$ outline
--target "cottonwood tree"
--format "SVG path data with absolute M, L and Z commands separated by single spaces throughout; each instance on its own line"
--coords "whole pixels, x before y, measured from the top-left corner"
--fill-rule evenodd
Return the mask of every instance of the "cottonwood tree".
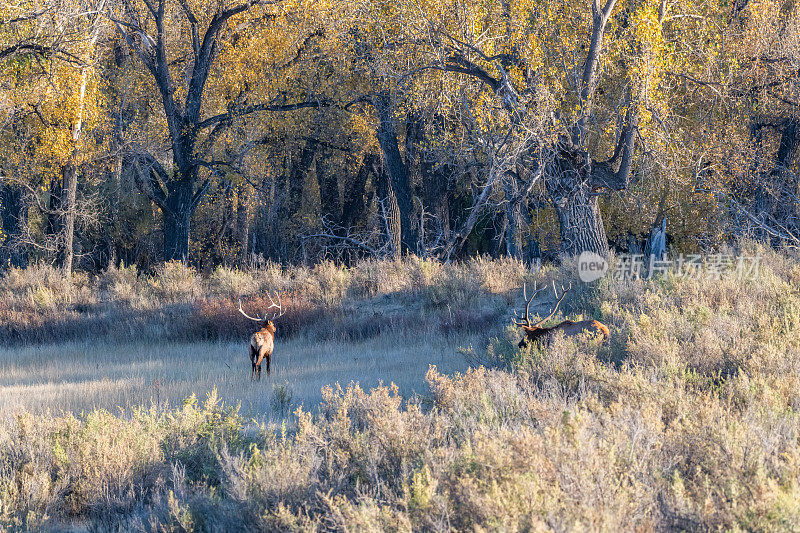
M 420 68 L 473 78 L 481 82 L 485 90 L 472 95 L 475 100 L 491 95 L 505 120 L 509 138 L 526 138 L 523 142 L 511 143 L 530 179 L 541 178 L 558 219 L 562 251 L 570 255 L 586 250 L 607 254 L 608 245 L 598 199 L 609 191 L 623 192 L 630 186 L 637 140 L 644 125 L 652 120 L 652 110 L 668 99 L 658 92 L 658 79 L 668 52 L 667 41 L 683 37 L 664 24 L 672 9 L 689 11 L 692 5 L 645 2 L 619 3 L 614 0 L 593 0 L 587 6 L 566 2 L 501 2 L 490 5 L 425 3 L 425 23 L 410 27 L 419 31 L 408 36 L 409 41 L 425 43 L 426 65 Z M 490 165 L 477 205 L 514 167 Z M 460 237 L 472 228 L 467 224 Z
M 483 3 L 428 0 L 369 2 L 150 0 L 121 0 L 98 8 L 97 0 L 28 0 L 0 5 L 0 160 L 3 179 L 0 196 L 3 231 L 17 234 L 14 261 L 20 265 L 26 256 L 65 262 L 70 248 L 106 265 L 102 250 L 116 250 L 117 258 L 147 266 L 163 248 L 164 259 L 191 257 L 198 267 L 247 262 L 249 252 L 283 262 L 410 253 L 451 259 L 477 250 L 523 257 L 534 248 L 534 237 L 569 254 L 588 249 L 605 253 L 609 236 L 616 246 L 664 224 L 685 250 L 714 243 L 738 226 L 779 244 L 798 235 L 797 4 L 788 0 L 752 0 L 728 4 L 704 0 L 565 1 L 555 0 Z M 91 191 L 103 194 L 107 224 L 94 233 L 81 213 Z M 72 216 L 74 246 L 66 246 Z
M 136 154 L 134 165 L 141 187 L 164 215 L 164 260 L 183 260 L 188 257 L 191 217 L 212 181 L 229 161 L 213 159 L 215 143 L 237 118 L 255 113 L 292 111 L 323 106 L 324 102 L 306 86 L 294 91 L 269 74 L 279 57 L 289 64 L 308 36 L 286 35 L 285 30 L 291 26 L 294 4 L 267 0 L 240 3 L 155 0 L 125 0 L 109 14 L 120 35 L 145 67 L 160 96 L 172 167 L 163 163 L 158 154 L 143 151 Z M 285 82 L 286 72 L 277 73 L 282 77 Z M 263 69 L 255 78 L 253 73 Z
M 728 47 L 718 60 L 727 75 L 712 79 L 696 76 L 686 82 L 706 91 L 724 95 L 728 106 L 721 115 L 726 119 L 724 127 L 715 130 L 726 132 L 726 138 L 718 140 L 720 148 L 706 163 L 707 171 L 722 179 L 722 184 L 730 193 L 727 198 L 741 219 L 741 229 L 751 228 L 755 234 L 777 243 L 782 242 L 800 246 L 800 126 L 800 7 L 795 1 L 761 0 L 732 6 L 725 36 Z
M 75 225 L 78 214 L 77 192 L 79 167 L 87 163 L 101 147 L 92 139 L 85 141 L 85 131 L 94 128 L 100 120 L 102 102 L 96 69 L 98 40 L 103 29 L 101 14 L 106 0 L 94 2 L 64 0 L 57 2 L 21 4 L 7 10 L 2 15 L 10 19 L 3 25 L 1 57 L 8 84 L 14 88 L 8 98 L 12 105 L 9 124 L 15 137 L 22 139 L 21 130 L 35 131 L 26 144 L 25 155 L 37 162 L 38 170 L 51 185 L 49 206 L 43 210 L 52 221 L 53 239 L 43 249 L 54 252 L 66 276 L 71 275 L 73 266 Z M 29 177 L 13 177 L 14 170 L 10 169 L 4 181 L 13 181 L 30 192 L 29 197 L 35 197 L 37 186 Z M 9 153 L 8 164 L 21 154 Z M 21 217 L 18 213 L 15 217 L 18 225 Z
M 413 57 L 409 51 L 398 44 L 402 39 L 405 25 L 410 22 L 406 6 L 392 3 L 351 2 L 329 30 L 346 51 L 340 63 L 343 75 L 348 79 L 347 90 L 340 91 L 338 97 L 346 111 L 363 113 L 371 123 L 383 165 L 385 179 L 378 187 L 384 219 L 396 254 L 418 252 L 418 234 L 414 219 L 414 187 L 411 170 L 403 141 L 404 121 L 409 106 L 407 88 L 402 77 Z

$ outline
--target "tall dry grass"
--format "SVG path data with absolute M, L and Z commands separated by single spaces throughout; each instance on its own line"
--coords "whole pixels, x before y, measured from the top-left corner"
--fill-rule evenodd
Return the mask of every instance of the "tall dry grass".
M 609 324 L 613 338 L 607 345 L 591 338 L 556 338 L 548 345 L 516 350 L 517 331 L 500 326 L 485 351 L 473 345 L 473 355 L 489 364 L 452 375 L 429 369 L 430 394 L 407 399 L 389 384 L 366 392 L 358 387 L 326 388 L 319 408 L 298 410 L 279 427 L 251 424 L 212 395 L 205 403 L 191 398 L 181 409 L 140 411 L 128 419 L 99 411 L 75 417 L 6 416 L 0 427 L 0 527 L 56 529 L 87 522 L 99 530 L 432 530 L 798 530 L 800 524 L 800 258 L 796 252 L 777 253 L 758 249 L 764 258 L 756 280 L 663 277 L 647 281 L 606 281 L 576 290 L 563 304 L 562 316 L 594 316 Z M 428 306 L 448 306 L 430 295 L 435 282 L 415 290 Z M 515 278 L 517 285 L 523 276 L 570 278 L 569 270 L 528 273 L 523 271 Z M 505 296 L 494 297 L 482 280 L 483 306 L 506 305 Z M 467 289 L 450 300 L 475 303 L 473 279 Z M 359 295 L 380 294 L 362 282 Z M 350 286 L 335 291 L 345 299 Z M 394 298 L 402 298 L 408 289 L 400 288 Z
M 288 311 L 282 321 L 290 335 L 301 330 L 317 338 L 337 337 L 343 329 L 352 329 L 355 336 L 381 330 L 382 317 L 390 310 L 374 301 L 391 295 L 393 302 L 410 303 L 411 307 L 449 316 L 455 311 L 469 311 L 479 301 L 491 302 L 493 297 L 516 291 L 527 271 L 522 262 L 511 260 L 492 261 L 480 258 L 446 267 L 437 262 L 415 258 L 400 262 L 367 260 L 350 268 L 328 262 L 311 267 L 288 269 L 269 263 L 256 270 L 248 271 L 219 267 L 206 279 L 181 262 L 166 263 L 150 274 L 141 273 L 134 267 L 111 268 L 97 276 L 78 274 L 66 281 L 54 267 L 43 265 L 7 270 L 0 279 L 0 346 L 102 339 L 118 342 L 147 339 L 177 341 L 227 340 L 241 337 L 251 329 L 251 324 L 236 311 L 239 298 L 254 312 L 269 306 L 268 294 L 280 293 Z M 492 314 L 492 305 L 487 309 L 477 309 L 481 316 Z

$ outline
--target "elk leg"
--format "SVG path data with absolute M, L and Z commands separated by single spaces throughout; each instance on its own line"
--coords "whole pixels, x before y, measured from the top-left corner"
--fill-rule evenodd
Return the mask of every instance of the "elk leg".
M 267 374 L 269 377 L 270 373 L 270 369 L 271 355 L 267 355 L 266 358 L 266 368 Z
M 259 379 L 260 379 L 261 373 L 261 367 L 262 363 L 266 356 L 267 362 L 267 372 L 269 376 L 269 355 L 267 355 L 265 348 L 263 351 L 259 351 L 258 356 L 256 363 L 256 364 L 258 368 Z
M 255 362 L 255 366 L 257 370 L 257 380 L 259 380 L 260 382 L 261 376 L 261 368 L 262 358 L 260 355 Z

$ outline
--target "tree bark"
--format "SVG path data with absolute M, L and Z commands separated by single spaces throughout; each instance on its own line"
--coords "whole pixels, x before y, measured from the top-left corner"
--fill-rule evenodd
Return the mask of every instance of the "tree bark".
M 71 277 L 73 265 L 74 251 L 73 247 L 76 212 L 77 170 L 73 162 L 69 162 L 62 167 L 62 174 L 63 184 L 61 206 L 63 217 L 62 227 L 64 234 L 63 250 L 61 253 L 60 263 L 64 274 L 67 278 Z
M 569 255 L 577 255 L 585 251 L 593 252 L 606 257 L 609 251 L 607 238 L 599 208 L 597 196 L 591 194 L 586 182 L 580 184 L 568 194 L 551 193 L 551 197 L 555 197 L 554 205 L 560 226 L 561 246 L 562 253 Z
M 382 207 L 387 236 L 391 245 L 391 255 L 394 260 L 399 260 L 402 254 L 401 229 L 401 214 L 396 197 L 390 185 L 389 185 L 387 198 L 382 203 Z
M 417 253 L 416 248 L 418 237 L 412 226 L 413 196 L 409 173 L 406 165 L 401 156 L 389 95 L 384 93 L 374 98 L 373 102 L 378 114 L 380 122 L 377 137 L 383 154 L 385 167 L 390 179 L 399 212 L 400 229 L 402 250 L 408 253 Z
M 243 184 L 238 187 L 237 192 L 236 217 L 236 227 L 237 239 L 239 247 L 239 265 L 243 268 L 247 266 L 248 260 L 249 223 L 248 186 Z
M 192 182 L 187 180 L 168 182 L 168 193 L 166 205 L 167 209 L 162 209 L 164 229 L 164 261 L 186 261 L 189 256 L 189 243 L 191 216 L 194 209 L 193 202 L 193 192 Z

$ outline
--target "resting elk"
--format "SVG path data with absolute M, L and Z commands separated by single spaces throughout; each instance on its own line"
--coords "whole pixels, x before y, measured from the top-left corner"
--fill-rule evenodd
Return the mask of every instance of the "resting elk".
M 529 309 L 534 296 L 547 288 L 546 286 L 538 290 L 534 284 L 534 293 L 528 299 L 525 283 L 523 287 L 523 297 L 525 301 L 525 314 L 521 321 L 514 321 L 514 324 L 522 329 L 525 335 L 518 345 L 521 349 L 527 345 L 528 341 L 533 342 L 546 339 L 558 331 L 563 332 L 565 336 L 574 336 L 586 331 L 602 335 L 604 339 L 608 339 L 610 334 L 607 326 L 596 320 L 585 320 L 577 322 L 567 320 L 551 327 L 541 327 L 545 322 L 554 316 L 561 302 L 572 287 L 571 282 L 566 290 L 562 285 L 562 293 L 559 297 L 553 280 L 552 287 L 557 301 L 552 311 L 548 316 L 532 325 L 529 315 Z M 515 310 L 515 317 L 520 318 Z
M 249 350 L 252 368 L 251 375 L 251 380 L 256 379 L 261 380 L 261 369 L 262 361 L 266 360 L 266 370 L 268 377 L 270 374 L 270 362 L 274 347 L 274 337 L 276 330 L 274 322 L 272 322 L 284 314 L 280 298 L 278 295 L 278 304 L 273 300 L 272 296 L 268 295 L 271 303 L 270 307 L 266 311 L 277 309 L 270 319 L 266 319 L 266 313 L 263 318 L 258 316 L 254 317 L 249 316 L 243 309 L 241 299 L 239 301 L 239 312 L 247 318 L 257 322 L 261 325 L 261 329 L 251 335 L 250 340 Z

